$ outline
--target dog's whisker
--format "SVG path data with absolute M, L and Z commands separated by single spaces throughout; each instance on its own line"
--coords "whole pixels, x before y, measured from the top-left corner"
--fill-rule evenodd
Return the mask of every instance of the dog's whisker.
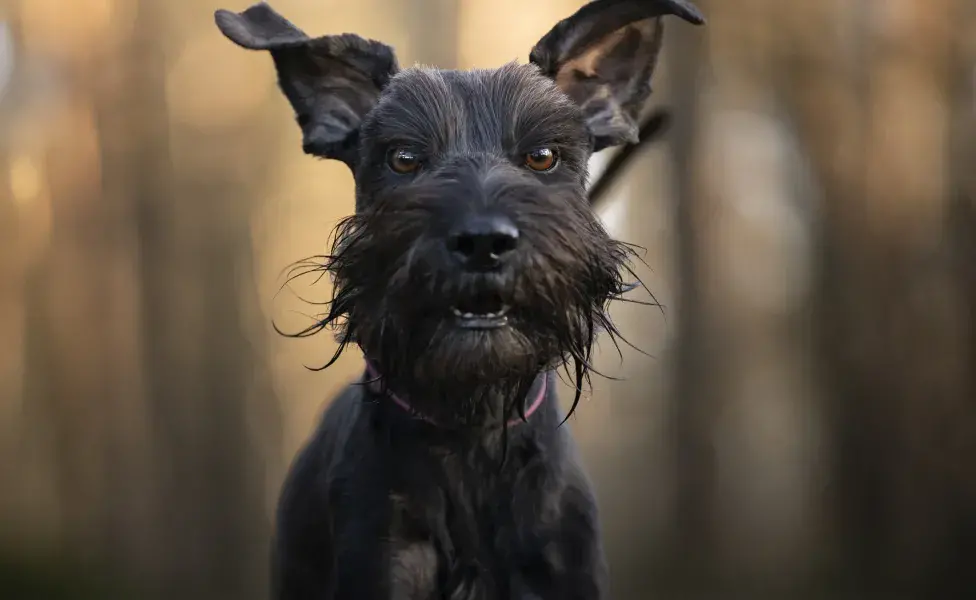
M 611 328 L 613 329 L 607 330 L 608 336 L 619 349 L 618 340 L 622 342 L 629 347 L 644 356 L 654 359 L 657 357 L 646 352 L 632 343 L 615 327 Z
M 611 322 L 607 325 L 604 325 L 603 328 L 614 347 L 618 355 L 621 365 L 623 361 L 623 354 L 618 341 L 618 335 L 616 327 Z
M 311 371 L 318 372 L 325 370 L 337 362 L 350 342 L 349 334 L 345 334 L 339 341 L 336 349 L 331 359 L 323 365 L 319 367 L 308 367 L 306 364 L 305 368 Z
M 295 333 L 288 333 L 279 328 L 277 324 L 272 321 L 272 326 L 276 332 L 283 337 L 298 338 L 310 337 L 325 328 L 325 325 L 320 323 L 310 326 L 305 329 Z
M 311 266 L 315 267 L 320 266 L 328 262 L 329 257 L 322 255 L 316 255 L 295 262 L 281 269 L 278 276 L 280 278 L 293 271 L 298 268 Z
M 575 360 L 576 370 L 575 389 L 574 398 L 570 408 L 565 416 L 560 422 L 557 427 L 562 427 L 572 416 L 577 408 L 581 398 L 583 381 L 585 376 L 585 368 L 582 361 L 578 359 Z
M 662 304 L 659 301 L 655 295 L 647 286 L 634 270 L 627 265 L 624 265 L 624 268 L 632 278 L 633 277 L 637 282 L 639 287 L 643 289 L 651 298 L 659 309 L 659 311 L 665 319 L 666 322 L 667 318 L 666 307 Z
M 642 306 L 661 309 L 661 305 L 659 303 L 627 298 L 616 296 L 611 298 L 611 302 L 615 302 L 631 304 L 636 304 Z
M 307 268 L 301 271 L 290 271 L 286 280 L 282 283 L 281 288 L 282 289 L 289 285 L 296 280 L 308 275 L 319 272 L 323 272 L 327 271 L 327 267 L 321 266 L 317 266 L 313 268 Z

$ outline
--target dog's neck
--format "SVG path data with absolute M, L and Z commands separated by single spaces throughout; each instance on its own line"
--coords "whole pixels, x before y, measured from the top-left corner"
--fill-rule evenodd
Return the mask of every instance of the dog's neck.
M 430 399 L 444 396 L 443 391 L 426 393 L 422 391 L 426 386 L 412 386 L 412 393 L 402 394 L 388 387 L 380 369 L 369 359 L 365 358 L 366 368 L 363 381 L 375 393 L 389 400 L 398 410 L 437 427 L 451 428 L 456 427 L 493 429 L 503 425 L 513 427 L 528 421 L 544 404 L 549 394 L 550 383 L 548 373 L 542 372 L 521 385 L 487 385 L 479 389 L 472 389 L 467 393 L 461 392 L 449 401 L 461 410 L 454 414 L 449 410 L 435 410 Z M 521 402 L 511 403 L 512 391 L 516 393 Z M 477 406 L 464 405 L 468 397 L 474 397 L 466 403 L 477 403 Z M 444 409 L 442 402 L 438 408 Z

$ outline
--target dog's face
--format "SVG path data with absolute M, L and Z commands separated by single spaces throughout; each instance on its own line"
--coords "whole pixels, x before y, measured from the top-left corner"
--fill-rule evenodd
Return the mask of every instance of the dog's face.
M 533 66 L 510 65 L 497 70 L 465 72 L 414 69 L 398 74 L 363 121 L 356 169 L 358 209 L 339 242 L 335 272 L 339 302 L 357 342 L 389 372 L 425 381 L 450 380 L 466 385 L 525 377 L 569 355 L 584 356 L 593 327 L 604 318 L 603 305 L 621 286 L 619 270 L 626 256 L 621 247 L 608 236 L 590 209 L 583 190 L 591 141 L 581 109 Z
M 588 157 L 601 148 L 636 141 L 638 113 L 645 103 L 662 38 L 662 15 L 673 14 L 695 24 L 703 21 L 697 10 L 684 0 L 597 0 L 557 25 L 532 50 L 529 65 L 508 65 L 495 70 L 449 71 L 416 68 L 400 71 L 392 48 L 348 34 L 311 39 L 262 3 L 238 15 L 219 10 L 216 21 L 226 36 L 245 48 L 269 50 L 274 58 L 282 89 L 296 111 L 308 154 L 344 161 L 356 175 L 356 213 L 340 225 L 333 254 L 323 266 L 334 277 L 335 297 L 324 323 L 339 325 L 344 340 L 358 343 L 380 367 L 391 386 L 409 389 L 472 390 L 499 382 L 518 388 L 542 370 L 575 359 L 582 377 L 597 329 L 612 329 L 606 314 L 607 302 L 625 290 L 621 273 L 628 257 L 627 247 L 611 239 L 591 210 L 585 192 Z

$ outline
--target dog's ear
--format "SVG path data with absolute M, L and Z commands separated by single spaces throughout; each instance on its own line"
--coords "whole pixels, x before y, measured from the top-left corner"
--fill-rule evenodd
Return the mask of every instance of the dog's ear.
M 570 17 L 560 22 L 537 43 L 530 54 L 530 62 L 534 63 L 583 109 L 594 141 L 594 151 L 620 144 L 637 142 L 639 130 L 637 119 L 651 92 L 650 83 L 663 39 L 663 15 L 675 15 L 696 26 L 704 23 L 704 18 L 698 9 L 687 0 L 594 0 Z
M 349 34 L 311 38 L 272 9 L 268 4 L 261 2 L 238 14 L 225 10 L 215 12 L 215 23 L 225 36 L 245 49 L 270 51 L 276 67 L 280 88 L 291 104 L 303 133 L 303 148 L 306 153 L 321 157 L 341 160 L 354 169 L 358 154 L 358 134 L 361 120 L 374 106 L 380 93 L 399 68 L 393 49 L 384 44 Z

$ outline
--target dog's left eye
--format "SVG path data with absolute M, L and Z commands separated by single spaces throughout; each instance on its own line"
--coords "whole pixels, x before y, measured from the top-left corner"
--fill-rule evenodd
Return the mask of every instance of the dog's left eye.
M 533 150 L 524 156 L 524 165 L 534 171 L 543 172 L 552 170 L 556 165 L 558 161 L 558 155 L 552 148 L 542 147 Z
M 417 170 L 420 165 L 420 161 L 417 155 L 402 148 L 395 148 L 388 153 L 388 165 L 393 171 L 399 174 L 409 174 Z

